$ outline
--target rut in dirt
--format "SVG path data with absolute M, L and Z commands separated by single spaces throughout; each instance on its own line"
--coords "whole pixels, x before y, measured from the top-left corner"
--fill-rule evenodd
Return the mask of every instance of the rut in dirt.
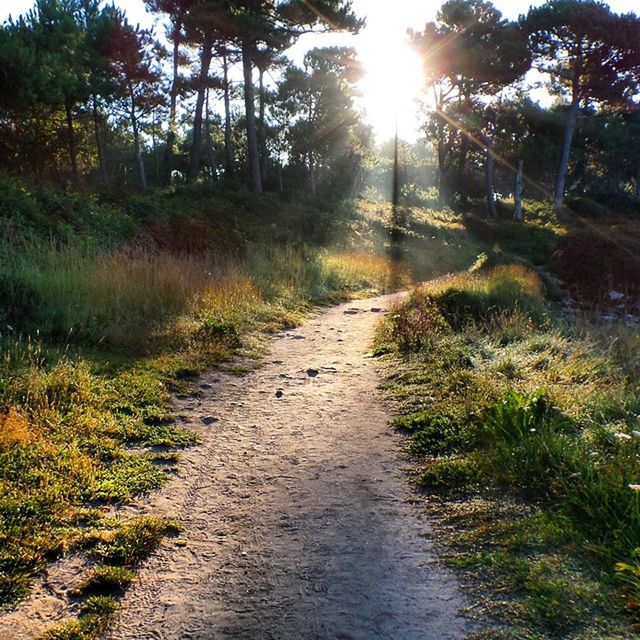
M 443 640 L 464 638 L 473 628 L 460 611 L 467 605 L 453 576 L 439 564 L 430 540 L 433 532 L 420 507 L 409 503 L 410 491 L 402 470 L 399 439 L 388 427 L 389 413 L 377 390 L 375 363 L 368 355 L 375 327 L 393 300 L 390 296 L 340 305 L 309 319 L 301 328 L 277 336 L 262 367 L 242 378 L 212 372 L 200 380 L 201 396 L 180 401 L 181 420 L 200 429 L 205 444 L 187 453 L 182 473 L 140 511 L 179 518 L 184 528 L 179 546 L 169 539 L 143 566 L 139 580 L 125 598 L 123 609 L 107 637 L 113 640 L 219 640 L 233 638 L 245 640 Z

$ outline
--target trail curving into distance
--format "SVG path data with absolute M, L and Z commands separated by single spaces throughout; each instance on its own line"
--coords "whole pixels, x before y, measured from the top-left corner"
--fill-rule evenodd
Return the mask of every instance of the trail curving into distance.
M 138 511 L 177 517 L 185 527 L 179 543 L 170 539 L 143 565 L 139 580 L 124 599 L 123 608 L 107 637 L 111 640 L 375 640 L 450 640 L 464 638 L 473 628 L 459 612 L 466 604 L 453 576 L 438 563 L 429 539 L 432 534 L 429 521 L 408 499 L 411 493 L 403 474 L 398 438 L 388 427 L 389 413 L 378 393 L 374 361 L 367 355 L 376 324 L 393 300 L 393 295 L 336 306 L 310 318 L 299 329 L 277 335 L 262 367 L 241 378 L 213 371 L 200 379 L 200 395 L 179 401 L 180 419 L 201 431 L 204 444 L 185 453 L 181 474 Z

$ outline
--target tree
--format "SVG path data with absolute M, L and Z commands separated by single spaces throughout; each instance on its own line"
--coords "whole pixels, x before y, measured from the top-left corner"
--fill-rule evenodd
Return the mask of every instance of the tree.
M 503 19 L 502 14 L 489 2 L 482 0 L 448 0 L 440 9 L 435 22 L 428 23 L 422 33 L 412 33 L 412 43 L 423 59 L 428 85 L 434 90 L 435 110 L 429 128 L 436 139 L 439 170 L 439 188 L 442 199 L 451 181 L 450 171 L 453 165 L 453 141 L 457 137 L 459 151 L 458 155 L 457 174 L 459 189 L 465 178 L 465 171 L 471 146 L 476 143 L 485 151 L 487 201 L 490 210 L 495 216 L 495 204 L 493 194 L 493 168 L 494 164 L 492 119 L 485 117 L 492 112 L 486 105 L 490 99 L 526 73 L 530 67 L 531 61 L 518 24 Z
M 107 155 L 102 133 L 105 127 L 106 118 L 102 112 L 101 106 L 109 106 L 116 99 L 118 89 L 110 72 L 110 62 L 105 52 L 108 52 L 108 42 L 114 29 L 123 17 L 112 4 L 100 9 L 98 1 L 84 4 L 81 18 L 86 35 L 89 74 L 88 79 L 93 126 L 93 130 L 98 160 L 98 166 L 102 181 L 106 184 L 109 180 L 106 157 Z
M 188 32 L 191 40 L 200 44 L 199 71 L 194 83 L 196 91 L 196 100 L 192 133 L 192 138 L 187 175 L 187 183 L 195 182 L 200 166 L 200 156 L 202 144 L 202 130 L 205 101 L 210 83 L 209 75 L 212 59 L 216 25 L 218 17 L 217 11 L 204 3 L 194 7 L 186 19 Z
M 262 190 L 262 180 L 260 162 L 260 155 L 255 108 L 255 89 L 253 75 L 260 49 L 284 50 L 305 33 L 312 31 L 358 30 L 363 23 L 352 13 L 350 0 L 285 0 L 279 3 L 256 0 L 219 0 L 216 5 L 225 11 L 218 23 L 224 25 L 226 38 L 240 49 L 243 67 L 245 116 L 250 184 L 253 191 L 259 194 Z
M 522 22 L 536 66 L 541 72 L 551 75 L 552 87 L 558 94 L 568 97 L 569 103 L 566 113 L 566 121 L 561 156 L 556 179 L 554 200 L 558 213 L 562 210 L 573 139 L 580 109 L 592 102 L 604 104 L 619 104 L 625 102 L 635 90 L 636 80 L 633 75 L 634 51 L 639 45 L 629 37 L 630 32 L 638 34 L 638 18 L 633 15 L 619 16 L 611 12 L 608 6 L 594 0 L 551 0 L 538 8 L 532 8 Z
M 33 40 L 40 72 L 30 78 L 35 82 L 32 95 L 37 100 L 53 106 L 59 106 L 64 109 L 71 174 L 74 183 L 79 183 L 78 150 L 74 119 L 77 105 L 86 101 L 89 96 L 87 50 L 83 32 L 78 16 L 83 4 L 80 0 L 38 0 L 34 8 L 25 16 L 20 18 L 12 27 L 21 35 L 23 40 Z
M 230 64 L 234 61 L 237 54 L 224 43 L 217 45 L 217 55 L 221 59 L 223 100 L 224 108 L 224 146 L 225 174 L 228 179 L 234 175 L 234 152 L 232 128 L 231 103 L 232 88 L 229 74 Z
M 356 177 L 361 163 L 363 150 L 367 142 L 367 133 L 359 127 L 361 118 L 354 105 L 355 85 L 363 73 L 353 48 L 334 47 L 312 50 L 305 56 L 303 69 L 292 65 L 286 69 L 278 93 L 278 103 L 283 116 L 288 151 L 292 162 L 306 167 L 309 194 L 316 195 L 320 170 L 331 177 L 331 181 L 336 187 L 345 177 L 346 162 L 352 178 Z
M 174 152 L 177 134 L 177 113 L 178 97 L 183 84 L 180 74 L 180 68 L 184 60 L 181 53 L 181 48 L 186 38 L 184 31 L 189 10 L 195 5 L 196 0 L 144 0 L 146 6 L 150 12 L 166 14 L 169 19 L 169 26 L 167 30 L 167 36 L 172 45 L 172 73 L 170 89 L 170 100 L 168 126 L 164 163 L 163 164 L 162 181 L 165 187 L 170 185 L 174 162 Z
M 147 189 L 147 178 L 142 153 L 141 130 L 144 118 L 163 102 L 160 90 L 160 70 L 155 67 L 155 61 L 162 58 L 163 53 L 158 43 L 154 40 L 151 32 L 131 25 L 122 12 L 116 12 L 119 19 L 111 21 L 109 34 L 104 37 L 102 44 L 103 48 L 102 53 L 109 62 L 109 70 L 125 113 L 131 125 L 134 141 L 134 152 L 141 188 Z

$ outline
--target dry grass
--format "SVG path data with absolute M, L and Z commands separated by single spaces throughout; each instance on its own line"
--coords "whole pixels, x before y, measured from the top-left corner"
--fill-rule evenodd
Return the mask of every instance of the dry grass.
M 126 501 L 159 487 L 167 477 L 148 454 L 132 455 L 126 450 L 132 446 L 175 448 L 195 443 L 194 434 L 171 425 L 169 384 L 176 388 L 181 379 L 231 357 L 249 333 L 278 329 L 309 307 L 364 290 L 381 291 L 388 287 L 390 270 L 385 260 L 372 256 L 276 246 L 255 247 L 244 259 L 207 252 L 185 255 L 141 251 L 98 251 L 80 246 L 28 243 L 12 253 L 1 264 L 3 278 L 14 288 L 13 322 L 36 337 L 4 336 L 0 374 L 0 601 L 11 601 L 26 593 L 29 576 L 43 568 L 48 560 L 81 541 L 85 524 L 80 515 L 88 503 Z
M 30 444 L 35 439 L 35 435 L 31 427 L 27 418 L 19 409 L 12 407 L 6 415 L 0 417 L 0 450 L 6 450 L 13 446 Z

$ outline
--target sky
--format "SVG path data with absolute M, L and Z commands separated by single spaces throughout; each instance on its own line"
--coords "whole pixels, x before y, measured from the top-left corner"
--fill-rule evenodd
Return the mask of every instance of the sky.
M 305 51 L 312 47 L 338 45 L 355 46 L 365 66 L 366 74 L 360 85 L 361 96 L 360 102 L 378 139 L 384 140 L 393 136 L 397 122 L 401 137 L 410 141 L 418 138 L 420 121 L 417 101 L 423 92 L 421 65 L 407 44 L 407 28 L 420 30 L 426 22 L 433 20 L 441 2 L 434 0 L 353 0 L 353 8 L 358 15 L 366 18 L 366 27 L 356 36 L 341 34 L 314 35 L 305 37 L 289 52 L 294 60 L 301 60 Z M 156 25 L 158 34 L 163 32 L 156 19 L 145 12 L 143 0 L 113 0 L 127 12 L 130 21 L 148 27 Z M 527 12 L 529 7 L 543 4 L 545 0 L 493 0 L 494 5 L 508 18 L 513 19 Z M 34 4 L 34 0 L 0 0 L 0 21 L 5 20 L 10 14 L 15 17 L 29 10 Z M 610 0 L 609 4 L 613 10 L 619 13 L 640 11 L 640 0 Z

